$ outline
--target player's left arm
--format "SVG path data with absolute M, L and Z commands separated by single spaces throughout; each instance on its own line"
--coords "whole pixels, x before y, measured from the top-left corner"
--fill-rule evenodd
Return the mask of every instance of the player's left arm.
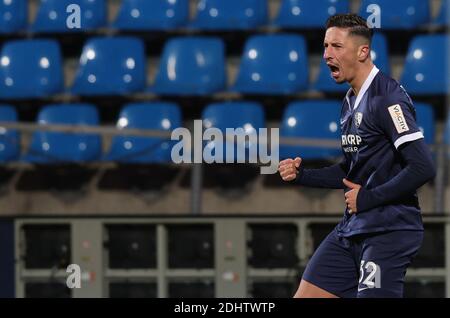
M 381 205 L 387 204 L 406 195 L 413 193 L 424 184 L 433 178 L 436 172 L 431 153 L 416 122 L 413 107 L 407 103 L 398 103 L 394 104 L 387 102 L 382 103 L 378 105 L 376 110 L 378 119 L 378 124 L 383 132 L 391 141 L 400 154 L 405 163 L 404 168 L 392 179 L 381 185 L 369 190 L 357 185 L 347 185 L 351 190 L 346 193 L 346 201 L 350 209 L 354 212 L 362 212 Z
M 429 150 L 423 138 L 403 144 L 399 148 L 400 153 L 407 165 L 393 178 L 387 182 L 379 186 L 369 190 L 361 187 L 357 195 L 356 206 L 356 212 L 360 212 L 366 210 L 391 202 L 405 195 L 413 193 L 425 183 L 434 178 L 435 174 L 435 167 Z

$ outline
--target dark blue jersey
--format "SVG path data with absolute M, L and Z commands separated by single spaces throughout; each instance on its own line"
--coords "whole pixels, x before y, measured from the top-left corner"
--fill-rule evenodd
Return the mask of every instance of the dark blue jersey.
M 406 143 L 423 138 L 423 134 L 418 127 L 413 103 L 407 93 L 398 82 L 384 74 L 374 67 L 362 87 L 357 97 L 353 96 L 353 89 L 349 90 L 343 102 L 341 116 L 342 148 L 345 158 L 344 165 L 347 179 L 360 185 L 367 190 L 373 189 L 384 184 L 399 174 L 406 164 L 400 155 L 399 148 Z M 414 191 L 386 204 L 350 215 L 346 209 L 343 221 L 337 227 L 338 234 L 342 236 L 349 236 L 357 234 L 393 230 L 423 230 L 422 220 L 417 195 Z

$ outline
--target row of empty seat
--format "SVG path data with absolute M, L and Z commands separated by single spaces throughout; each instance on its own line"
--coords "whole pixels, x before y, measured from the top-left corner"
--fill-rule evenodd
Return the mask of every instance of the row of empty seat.
M 102 144 L 100 134 L 62 133 L 39 131 L 33 133 L 31 144 L 22 156 L 20 135 L 17 131 L 1 129 L 0 134 L 0 162 L 23 160 L 27 162 L 46 164 L 98 161 L 100 160 L 131 163 L 171 162 L 171 151 L 175 141 L 156 137 L 115 136 L 112 143 L 108 154 L 102 154 Z M 280 136 L 340 140 L 339 121 L 341 102 L 337 100 L 317 100 L 315 101 L 300 101 L 289 103 L 286 108 L 280 126 Z M 180 108 L 176 103 L 166 102 L 125 104 L 117 120 L 117 127 L 121 129 L 133 128 L 142 129 L 170 131 L 182 126 L 182 117 Z M 227 128 L 243 128 L 247 133 L 267 126 L 263 107 L 258 102 L 223 102 L 208 105 L 204 110 L 202 116 L 204 128 L 218 127 L 225 134 Z M 99 126 L 99 117 L 95 104 L 56 104 L 43 107 L 38 115 L 37 122 L 42 125 L 52 124 Z M 301 155 L 308 159 L 328 159 L 341 156 L 341 150 L 336 148 L 280 145 L 280 157 L 285 158 Z M 430 145 L 434 143 L 435 131 L 434 112 L 430 105 L 417 103 L 416 107 L 418 124 L 424 133 L 426 142 Z M 0 108 L 0 122 L 17 122 L 18 117 L 14 107 L 2 104 Z M 448 123 L 447 135 L 450 134 L 450 117 Z M 255 145 L 248 144 L 248 150 Z
M 323 28 L 326 19 L 332 14 L 350 12 L 350 0 L 281 0 L 280 8 L 273 20 L 269 21 L 268 0 L 247 0 L 243 1 L 235 0 L 198 0 L 194 19 L 190 19 L 188 0 L 122 0 L 119 11 L 110 27 L 122 30 L 169 30 L 184 27 L 205 30 L 238 30 L 253 29 L 267 25 L 272 25 L 283 28 Z M 109 26 L 107 19 L 107 0 L 41 0 L 35 20 L 29 28 L 35 32 L 54 32 L 58 33 L 71 32 L 80 30 L 68 28 L 66 21 L 71 11 L 67 12 L 67 8 L 71 5 L 76 4 L 80 6 L 81 18 L 81 30 L 86 31 Z M 442 5 L 437 17 L 431 17 L 430 2 L 423 0 L 361 0 L 359 14 L 366 18 L 374 12 L 373 4 L 378 5 L 382 13 L 381 26 L 385 29 L 414 29 L 425 24 L 444 25 L 448 23 L 449 0 L 442 0 Z M 0 4 L 0 33 L 23 31 L 28 28 L 28 0 L 2 0 Z
M 313 84 L 309 85 L 309 74 L 308 51 L 305 39 L 301 35 L 289 34 L 251 36 L 247 41 L 241 59 L 238 75 L 232 87 L 227 87 L 225 46 L 222 39 L 215 37 L 179 37 L 170 39 L 164 46 L 157 74 L 153 84 L 149 88 L 147 82 L 146 63 L 147 59 L 143 40 L 133 37 L 98 37 L 90 39 L 84 46 L 75 80 L 68 92 L 65 91 L 62 58 L 58 42 L 44 39 L 32 40 L 15 40 L 7 42 L 2 47 L 0 59 L 0 99 L 25 99 L 50 96 L 61 93 L 69 93 L 82 96 L 107 95 L 123 95 L 139 92 L 149 92 L 162 95 L 205 95 L 220 92 L 229 91 L 247 94 L 280 95 L 297 93 L 311 89 L 326 92 L 344 92 L 349 89 L 347 85 L 338 85 L 331 79 L 329 69 L 322 59 L 318 78 Z M 412 94 L 446 94 L 449 88 L 448 47 L 450 36 L 442 34 L 417 36 L 411 41 L 400 82 Z M 389 74 L 390 70 L 386 40 L 382 34 L 376 34 L 373 42 L 372 57 L 381 70 Z

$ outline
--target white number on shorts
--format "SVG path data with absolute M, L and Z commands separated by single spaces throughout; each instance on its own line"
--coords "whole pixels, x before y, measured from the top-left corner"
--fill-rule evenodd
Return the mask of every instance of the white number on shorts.
M 380 288 L 380 267 L 375 263 L 371 261 L 366 262 L 362 259 L 360 266 L 360 276 L 359 281 L 360 285 L 361 283 L 369 288 Z M 368 273 L 367 277 L 364 280 L 365 273 Z

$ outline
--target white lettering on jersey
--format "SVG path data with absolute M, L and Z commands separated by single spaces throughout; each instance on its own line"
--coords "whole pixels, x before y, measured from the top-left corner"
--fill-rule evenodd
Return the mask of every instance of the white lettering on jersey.
M 342 135 L 342 145 L 345 146 L 350 145 L 359 146 L 361 143 L 362 142 L 362 138 L 358 135 L 348 134 L 350 135 Z
M 389 112 L 397 131 L 400 134 L 404 132 L 409 131 L 409 128 L 407 124 L 400 105 L 398 104 L 388 107 Z
M 343 147 L 344 152 L 348 153 L 351 152 L 358 152 L 359 148 L 359 146 L 362 142 L 362 138 L 358 135 L 348 134 L 350 135 L 342 135 L 342 138 L 341 143 Z

